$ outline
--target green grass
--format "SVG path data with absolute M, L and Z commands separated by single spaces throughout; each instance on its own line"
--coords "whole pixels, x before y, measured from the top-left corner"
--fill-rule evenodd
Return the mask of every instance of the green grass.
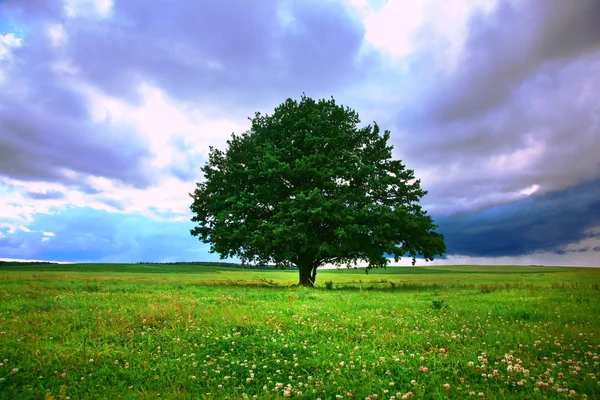
M 206 398 L 322 398 L 401 398 L 411 392 L 415 398 L 523 399 L 577 397 L 600 398 L 600 269 L 584 268 L 532 267 L 442 267 L 390 268 L 365 274 L 363 270 L 328 270 L 320 272 L 315 290 L 288 286 L 297 282 L 297 272 L 175 265 L 76 264 L 56 265 L 1 266 L 0 276 L 0 398 L 76 399 L 85 398 L 185 399 Z M 279 286 L 263 283 L 266 278 Z M 324 282 L 332 281 L 328 291 Z

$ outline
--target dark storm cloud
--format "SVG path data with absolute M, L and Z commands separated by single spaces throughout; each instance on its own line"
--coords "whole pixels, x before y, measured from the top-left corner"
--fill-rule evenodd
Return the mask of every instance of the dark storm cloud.
M 584 0 L 571 2 L 535 1 L 520 2 L 514 9 L 508 2 L 500 2 L 497 10 L 489 15 L 478 15 L 471 21 L 464 57 L 454 73 L 438 78 L 419 110 L 404 120 L 415 130 L 422 133 L 411 148 L 418 167 L 431 169 L 438 179 L 430 186 L 429 202 L 438 206 L 433 208 L 440 231 L 445 235 L 448 255 L 481 257 L 521 256 L 543 253 L 560 255 L 594 253 L 596 247 L 578 243 L 599 237 L 600 215 L 600 163 L 597 155 L 600 150 L 600 109 L 597 94 L 600 88 L 600 2 Z M 529 196 L 520 193 L 537 185 L 538 191 Z
M 0 175 L 22 180 L 58 181 L 63 183 L 85 185 L 80 176 L 74 178 L 64 171 L 105 177 L 141 187 L 151 184 L 158 174 L 148 166 L 150 154 L 143 139 L 129 127 L 117 128 L 111 122 L 92 123 L 86 96 L 80 89 L 83 85 L 118 98 L 139 101 L 139 85 L 144 82 L 162 89 L 171 97 L 229 115 L 237 107 L 254 110 L 269 102 L 312 90 L 331 91 L 354 78 L 358 68 L 355 58 L 362 42 L 363 26 L 350 16 L 341 2 L 302 1 L 276 2 L 187 1 L 175 2 L 161 0 L 150 5 L 145 1 L 115 2 L 110 14 L 99 18 L 87 9 L 72 18 L 65 15 L 62 1 L 19 1 L 11 0 L 0 6 L 7 19 L 20 26 L 24 34 L 22 47 L 13 49 L 10 65 L 1 66 L 7 75 L 0 92 Z M 53 24 L 61 24 L 66 38 L 59 46 L 53 46 L 46 30 Z M 195 175 L 187 159 L 187 164 L 171 166 L 167 171 L 181 179 L 189 179 Z
M 146 1 L 135 0 L 115 3 L 111 18 L 95 22 L 72 21 L 68 24 L 76 24 L 76 34 L 69 41 L 67 51 L 75 64 L 81 68 L 86 78 L 113 95 L 131 97 L 138 82 L 145 81 L 158 86 L 175 97 L 222 104 L 258 103 L 274 95 L 278 98 L 325 87 L 331 90 L 349 80 L 356 71 L 354 58 L 362 43 L 363 31 L 361 24 L 350 16 L 341 2 L 301 1 L 279 2 L 184 1 L 176 2 L 161 0 L 149 7 Z M 75 27 L 66 26 L 68 31 L 75 31 Z
M 41 93 L 43 97 L 29 97 L 18 102 L 13 98 L 10 102 L 5 94 L 0 94 L 0 139 L 0 174 L 16 179 L 54 181 L 78 185 L 77 178 L 64 173 L 68 170 L 87 175 L 102 176 L 123 181 L 140 187 L 148 185 L 151 181 L 142 167 L 147 152 L 137 143 L 127 141 L 128 133 L 122 130 L 120 137 L 107 137 L 109 132 L 114 135 L 114 128 L 104 125 L 95 125 L 69 114 L 67 106 L 60 114 L 52 110 L 54 106 L 46 107 L 41 103 L 48 100 L 49 92 Z
M 453 80 L 442 89 L 443 95 L 437 98 L 434 104 L 434 115 L 442 121 L 447 122 L 478 116 L 501 104 L 529 77 L 545 65 L 554 62 L 567 62 L 580 56 L 597 51 L 600 47 L 600 2 L 596 0 L 577 0 L 570 2 L 558 0 L 530 0 L 514 6 L 507 2 L 500 2 L 498 8 L 490 18 L 479 14 L 471 20 L 469 38 L 466 44 L 466 53 L 462 61 L 464 66 Z
M 12 61 L 5 69 L 5 81 L 1 84 L 0 97 L 0 176 L 21 180 L 60 182 L 75 186 L 83 184 L 77 174 L 100 176 L 118 180 L 139 187 L 146 186 L 151 183 L 150 175 L 146 169 L 149 154 L 137 137 L 125 129 L 112 126 L 107 123 L 93 123 L 88 110 L 87 99 L 73 84 L 74 74 L 60 71 L 60 63 L 68 59 L 64 54 L 53 48 L 40 22 L 34 19 L 27 27 L 34 28 L 27 32 L 21 47 L 13 49 Z M 50 18 L 57 15 L 56 7 L 34 11 L 30 9 L 33 5 L 27 2 L 10 2 L 4 6 L 8 16 L 20 20 L 28 16 L 39 18 L 48 23 L 57 22 Z
M 430 76 L 433 80 L 426 94 L 399 118 L 400 126 L 409 133 L 397 140 L 409 165 L 418 171 L 427 170 L 431 179 L 424 178 L 424 184 L 430 193 L 428 200 L 439 215 L 468 210 L 478 210 L 519 200 L 519 193 L 538 184 L 539 194 L 559 190 L 600 177 L 600 106 L 600 23 L 600 2 L 593 0 L 570 1 L 519 1 L 515 7 L 502 0 L 496 10 L 488 15 L 476 15 L 471 21 L 463 55 L 454 72 Z
M 542 252 L 565 254 L 572 252 L 596 251 L 583 246 L 568 250 L 568 245 L 587 239 L 599 237 L 599 232 L 593 230 L 600 225 L 600 180 L 596 180 L 561 191 L 549 193 L 542 196 L 532 197 L 516 203 L 488 209 L 478 213 L 463 213 L 450 216 L 437 218 L 439 229 L 445 236 L 449 255 L 484 256 L 519 256 Z

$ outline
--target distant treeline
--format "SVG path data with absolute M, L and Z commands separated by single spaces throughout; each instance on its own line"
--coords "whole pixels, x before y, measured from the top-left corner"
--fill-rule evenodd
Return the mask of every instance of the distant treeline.
M 292 270 L 297 269 L 294 267 L 289 267 L 277 265 L 263 264 L 256 264 L 258 265 L 236 263 L 226 262 L 219 262 L 197 261 L 193 261 L 191 262 L 139 262 L 136 264 L 161 265 L 180 265 L 201 266 L 205 266 L 209 267 L 211 266 L 232 268 L 253 269 L 267 270 L 269 269 Z
M 224 262 L 193 261 L 189 262 L 138 262 L 137 265 L 180 266 L 220 267 L 264 270 L 275 269 L 286 270 L 294 270 L 296 267 L 289 267 L 274 265 L 268 265 L 262 264 L 258 265 Z M 65 267 L 70 270 L 78 267 L 78 263 L 68 264 L 62 264 L 54 262 L 40 261 L 0 261 L 0 267 L 10 267 L 15 266 L 19 267 L 32 266 L 48 266 L 52 265 Z M 129 263 L 108 263 L 115 265 L 133 265 Z M 105 264 L 107 263 L 83 263 L 86 265 Z
M 33 265 L 43 265 L 58 264 L 54 262 L 40 261 L 0 261 L 0 266 L 6 266 Z

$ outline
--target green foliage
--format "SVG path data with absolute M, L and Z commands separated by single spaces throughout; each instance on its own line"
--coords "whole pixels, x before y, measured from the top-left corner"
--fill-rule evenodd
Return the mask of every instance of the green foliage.
M 333 281 L 331 280 L 327 281 L 325 281 L 325 286 L 327 290 L 333 290 Z
M 447 309 L 449 306 L 445 299 L 436 299 L 432 301 L 430 305 L 430 308 L 434 310 L 440 310 Z
M 413 172 L 397 160 L 392 160 L 392 146 L 388 145 L 390 131 L 381 132 L 377 124 L 360 128 L 358 115 L 354 110 L 337 105 L 333 99 L 316 101 L 303 95 L 300 102 L 290 99 L 276 108 L 272 115 L 255 114 L 250 131 L 232 136 L 225 151 L 211 148 L 209 160 L 202 169 L 205 178 L 191 195 L 194 227 L 191 232 L 223 257 L 237 257 L 242 260 L 264 264 L 295 265 L 300 269 L 301 283 L 314 283 L 317 267 L 326 263 L 349 266 L 360 259 L 367 260 L 369 269 L 388 265 L 385 254 L 393 254 L 397 260 L 402 256 L 422 256 L 428 260 L 445 252 L 444 237 L 435 231 L 436 226 L 418 202 L 426 194 Z

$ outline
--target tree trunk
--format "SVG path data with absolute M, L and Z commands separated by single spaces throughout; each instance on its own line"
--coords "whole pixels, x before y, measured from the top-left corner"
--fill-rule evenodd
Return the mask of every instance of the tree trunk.
M 298 285 L 308 287 L 314 287 L 314 279 L 317 274 L 313 274 L 313 266 L 309 263 L 303 263 L 298 265 L 299 273 L 299 281 Z

